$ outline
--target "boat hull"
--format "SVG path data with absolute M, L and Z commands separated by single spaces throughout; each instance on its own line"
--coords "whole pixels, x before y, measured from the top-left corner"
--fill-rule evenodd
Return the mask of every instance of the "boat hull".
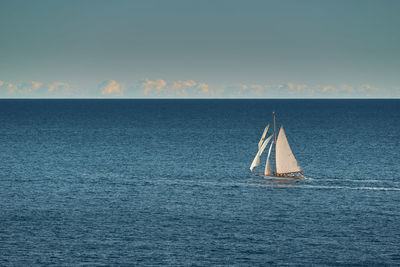
M 276 179 L 284 178 L 285 179 L 305 179 L 305 178 L 302 174 L 296 175 L 298 174 L 285 174 L 273 175 L 275 174 L 270 175 L 266 175 L 262 173 L 258 173 L 254 172 L 252 173 L 259 176 L 268 177 L 270 177 Z

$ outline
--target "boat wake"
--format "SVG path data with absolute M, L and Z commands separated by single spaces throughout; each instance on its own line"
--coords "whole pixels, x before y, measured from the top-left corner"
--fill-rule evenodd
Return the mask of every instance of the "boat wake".
M 336 189 L 355 190 L 365 190 L 384 191 L 400 191 L 400 188 L 394 187 L 378 187 L 358 186 L 344 186 L 326 185 L 300 185 L 302 186 L 297 186 L 301 188 L 320 189 Z
M 247 182 L 242 180 L 240 181 L 236 180 L 224 181 L 219 180 L 217 181 L 203 181 L 187 179 L 183 180 L 179 179 L 173 179 L 153 181 L 153 183 L 166 183 L 175 186 L 180 186 L 184 185 L 189 186 L 214 187 L 247 187 L 249 186 L 269 188 L 291 188 L 317 190 L 358 190 L 381 191 L 400 191 L 400 187 L 388 182 L 374 179 L 359 180 L 351 179 L 326 179 L 312 178 L 308 177 L 304 179 L 282 179 L 274 178 L 270 179 L 265 177 L 263 178 L 249 178 Z M 327 181 L 331 181 L 340 182 L 340 184 L 335 184 L 323 183 Z M 361 182 L 365 182 L 365 184 L 353 184 L 352 181 Z M 373 186 L 370 186 L 371 181 L 374 183 Z M 377 182 L 383 182 L 380 184 Z
M 250 179 L 255 182 L 256 182 L 256 186 L 269 187 L 279 186 L 280 187 L 283 185 L 289 185 L 294 188 L 309 189 L 318 189 L 327 190 L 331 189 L 348 190 L 361 190 L 384 191 L 400 191 L 400 187 L 397 182 L 389 180 L 367 179 L 346 179 L 336 178 L 338 179 L 330 178 L 316 178 L 306 177 L 303 179 L 291 179 L 287 180 L 275 179 L 270 179 L 266 178 L 262 179 Z M 336 184 L 332 184 L 333 181 Z
M 337 178 L 317 178 L 305 177 L 305 180 L 315 181 L 328 182 L 347 182 L 366 183 L 380 183 L 385 182 L 396 183 L 400 183 L 392 180 L 386 179 L 355 179 Z

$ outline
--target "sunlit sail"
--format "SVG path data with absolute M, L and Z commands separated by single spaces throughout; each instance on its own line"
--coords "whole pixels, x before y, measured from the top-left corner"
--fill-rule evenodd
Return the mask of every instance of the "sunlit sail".
M 300 172 L 302 171 L 295 158 L 287 140 L 285 132 L 283 126 L 281 126 L 278 136 L 276 146 L 276 169 L 277 173 L 287 173 Z
M 262 145 L 267 132 L 268 132 L 268 131 L 270 124 L 269 122 L 268 124 L 265 128 L 261 138 L 258 144 L 258 149 L 260 149 Z
M 264 174 L 268 176 L 268 175 L 272 175 L 272 173 L 273 175 L 272 170 L 269 159 L 270 159 L 270 156 L 273 144 L 275 143 L 272 141 L 269 149 L 267 159 L 265 168 L 265 172 Z
M 264 141 L 261 147 L 257 153 L 250 167 L 250 171 L 253 171 L 254 167 L 256 167 L 260 165 L 260 157 L 263 152 L 265 149 L 269 141 L 271 140 L 272 136 L 271 134 L 265 141 Z

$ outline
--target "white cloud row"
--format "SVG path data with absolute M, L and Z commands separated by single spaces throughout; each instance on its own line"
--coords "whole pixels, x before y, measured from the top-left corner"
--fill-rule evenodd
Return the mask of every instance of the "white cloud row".
M 67 93 L 70 91 L 71 87 L 69 83 L 63 82 L 55 82 L 45 85 L 41 82 L 36 81 L 32 81 L 28 83 L 12 83 L 8 82 L 0 81 L 0 92 L 4 93 L 9 96 L 18 96 L 16 95 L 30 96 L 35 93 L 39 92 L 46 93 L 50 95 L 54 93 L 60 92 Z
M 396 96 L 388 90 L 384 88 L 378 88 L 368 84 L 363 84 L 359 86 L 354 86 L 343 84 L 338 86 L 332 85 L 309 85 L 301 83 L 297 84 L 290 82 L 285 83 L 273 84 L 237 84 L 226 86 L 225 89 L 228 97 L 383 97 L 381 96 L 387 97 Z M 398 89 L 397 96 L 400 96 L 400 92 Z
M 378 88 L 367 83 L 357 86 L 345 84 L 339 85 L 309 85 L 302 83 L 289 82 L 274 84 L 246 83 L 235 84 L 215 87 L 201 81 L 189 80 L 183 80 L 167 81 L 163 79 L 145 79 L 127 87 L 122 83 L 115 80 L 108 80 L 101 83 L 96 90 L 90 91 L 85 91 L 72 86 L 67 82 L 58 81 L 46 84 L 38 81 L 33 81 L 26 83 L 11 83 L 0 80 L 0 97 L 32 97 L 36 96 L 43 97 L 58 97 L 62 96 L 77 97 L 158 97 L 230 97 L 234 98 L 251 97 L 319 97 L 400 97 L 400 88 L 393 88 L 390 90 L 383 88 Z
M 215 92 L 207 83 L 194 81 L 195 80 L 182 80 L 174 81 L 169 83 L 163 79 L 153 80 L 147 79 L 141 82 L 141 87 L 143 91 L 143 95 L 149 97 L 205 97 L 216 96 Z

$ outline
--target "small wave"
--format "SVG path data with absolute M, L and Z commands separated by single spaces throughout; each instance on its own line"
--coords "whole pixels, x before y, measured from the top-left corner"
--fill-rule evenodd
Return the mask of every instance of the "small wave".
M 160 182 L 172 185 L 182 185 L 182 184 L 198 186 L 212 186 L 227 187 L 244 186 L 248 186 L 248 184 L 244 182 L 230 182 L 212 181 L 208 181 L 188 180 L 183 180 L 175 179 L 173 180 L 162 180 L 157 181 Z

